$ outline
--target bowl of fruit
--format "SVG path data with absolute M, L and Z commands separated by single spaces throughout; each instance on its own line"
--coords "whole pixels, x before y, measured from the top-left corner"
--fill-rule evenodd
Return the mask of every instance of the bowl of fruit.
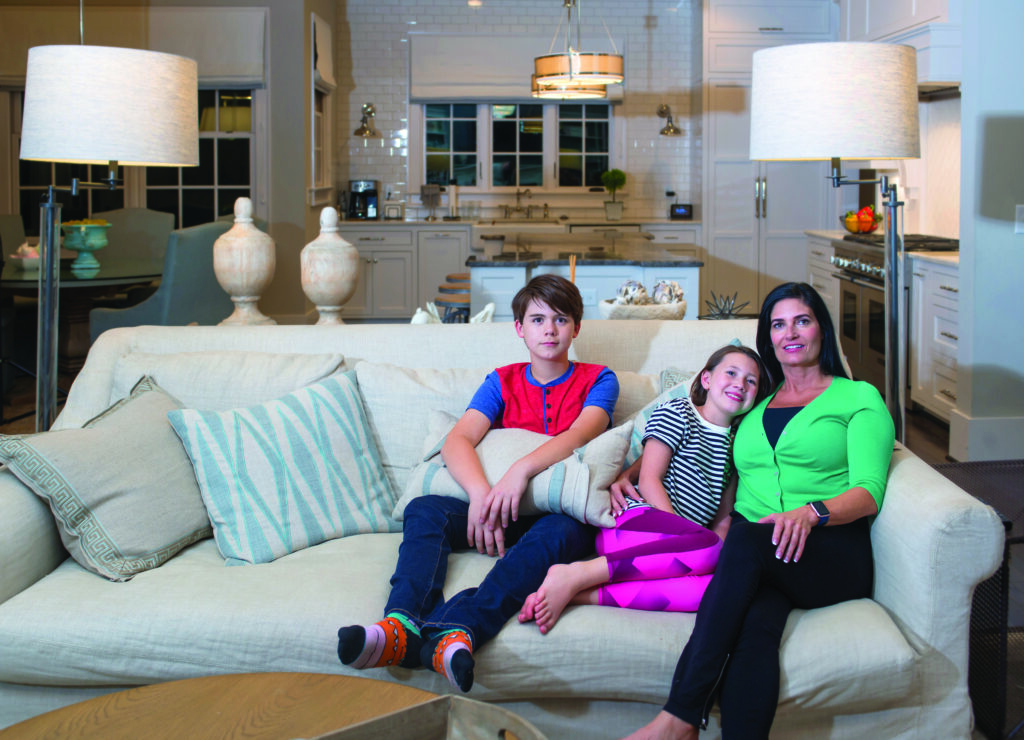
M 847 211 L 845 215 L 840 219 L 845 228 L 852 233 L 870 233 L 876 230 L 882 219 L 881 214 L 876 213 L 872 205 L 868 205 L 858 211 Z

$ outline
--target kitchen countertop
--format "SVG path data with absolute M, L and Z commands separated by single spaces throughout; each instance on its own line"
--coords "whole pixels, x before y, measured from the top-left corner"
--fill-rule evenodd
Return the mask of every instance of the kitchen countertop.
M 656 245 L 651 243 L 652 235 L 644 232 L 612 232 L 599 234 L 577 233 L 548 234 L 528 233 L 508 234 L 504 240 L 501 252 L 497 255 L 479 257 L 466 263 L 471 267 L 534 267 L 540 265 L 568 265 L 570 255 L 576 256 L 576 266 L 611 265 L 629 265 L 649 267 L 702 267 L 704 262 L 690 258 L 679 257 Z
M 492 228 L 496 226 L 512 229 L 519 223 L 530 226 L 547 225 L 554 227 L 583 226 L 618 226 L 651 225 L 672 225 L 683 227 L 690 225 L 700 225 L 701 221 L 640 218 L 632 218 L 619 221 L 610 221 L 592 218 L 571 218 L 566 220 L 552 219 L 524 219 L 520 221 L 501 219 L 489 219 L 482 218 L 475 220 L 441 221 L 427 221 L 422 219 L 396 220 L 342 220 L 339 224 L 341 229 L 416 226 L 427 226 L 440 228 L 473 227 L 483 227 Z
M 907 256 L 924 261 L 929 262 L 957 267 L 959 263 L 959 252 L 954 252 L 947 251 L 943 252 L 915 252 L 907 253 Z

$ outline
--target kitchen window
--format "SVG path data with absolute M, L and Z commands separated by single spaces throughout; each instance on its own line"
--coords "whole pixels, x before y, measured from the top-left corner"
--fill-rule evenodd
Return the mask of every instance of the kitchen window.
M 427 103 L 410 107 L 410 181 L 416 189 L 421 184 L 448 185 L 454 180 L 459 186 L 479 192 L 505 193 L 528 187 L 539 190 L 581 193 L 600 185 L 600 175 L 612 165 L 612 119 L 609 104 L 549 103 Z

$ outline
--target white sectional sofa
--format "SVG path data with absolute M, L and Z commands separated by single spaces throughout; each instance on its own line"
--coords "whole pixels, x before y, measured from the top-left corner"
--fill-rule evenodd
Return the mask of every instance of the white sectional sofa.
M 0 471 L 0 728 L 55 708 L 124 688 L 201 675 L 269 671 L 354 673 L 336 658 L 337 627 L 380 618 L 401 535 L 398 530 L 334 538 L 264 564 L 227 567 L 213 539 L 197 541 L 161 565 L 120 583 L 102 578 L 67 556 L 49 506 L 5 468 Z M 781 648 L 782 686 L 774 738 L 969 738 L 972 719 L 967 686 L 968 630 L 972 592 L 1000 563 L 1004 534 L 996 514 L 901 447 L 893 456 L 884 505 L 872 528 L 876 569 L 874 598 L 791 615 Z M 55 427 L 78 428 L 124 394 L 138 374 L 150 374 L 188 406 L 217 395 L 223 404 L 267 400 L 287 389 L 288 377 L 240 373 L 228 395 L 215 385 L 224 382 L 225 358 L 336 353 L 346 370 L 365 362 L 385 363 L 426 373 L 456 412 L 472 389 L 465 372 L 522 360 L 526 352 L 508 324 L 370 325 L 327 327 L 143 327 L 108 331 L 95 342 Z M 502 705 L 528 718 L 552 738 L 620 736 L 650 720 L 664 701 L 678 655 L 691 631 L 693 615 L 573 606 L 548 636 L 513 620 L 477 654 L 476 682 L 470 697 Z M 696 371 L 712 351 L 735 337 L 753 346 L 755 321 L 585 321 L 572 353 L 581 361 L 602 362 L 620 373 L 624 390 L 617 416 L 621 419 L 656 396 L 661 373 L 668 368 Z M 424 427 L 418 420 L 414 431 L 383 416 L 382 397 L 363 398 L 369 423 L 385 454 L 389 444 L 420 449 Z M 471 552 L 453 555 L 447 586 L 450 593 L 478 582 L 491 563 L 487 557 Z M 427 670 L 383 669 L 363 673 L 437 692 L 450 691 L 446 680 Z M 94 466 L 147 466 L 118 448 L 94 458 Z M 211 372 L 180 374 L 181 352 L 200 364 L 209 356 Z

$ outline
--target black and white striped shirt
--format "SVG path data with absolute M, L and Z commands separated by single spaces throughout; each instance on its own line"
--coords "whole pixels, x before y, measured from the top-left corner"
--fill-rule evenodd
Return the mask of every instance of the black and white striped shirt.
M 667 401 L 654 411 L 646 426 L 643 441 L 653 438 L 667 445 L 673 452 L 663 483 L 675 513 L 705 527 L 713 520 L 719 508 L 723 489 L 731 472 L 730 449 L 733 433 L 731 428 L 714 425 L 703 418 L 688 397 Z

